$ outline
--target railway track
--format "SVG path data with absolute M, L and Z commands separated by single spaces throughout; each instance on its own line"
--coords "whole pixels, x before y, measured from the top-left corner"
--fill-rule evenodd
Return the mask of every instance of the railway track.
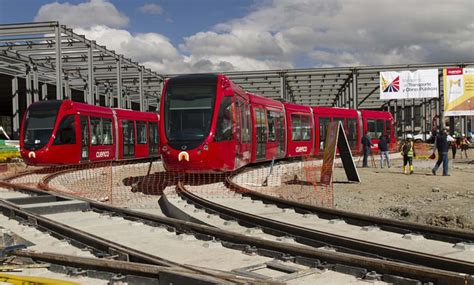
M 110 206 L 92 201 L 74 199 L 85 204 L 89 208 L 84 212 L 72 212 L 39 215 L 32 213 L 32 209 L 25 211 L 21 205 L 33 205 L 13 203 L 19 199 L 32 199 L 62 201 L 72 198 L 61 195 L 53 195 L 40 190 L 2 183 L 1 187 L 15 188 L 25 193 L 37 195 L 33 197 L 2 200 L 0 207 L 8 216 L 33 224 L 37 227 L 50 232 L 54 235 L 73 240 L 93 252 L 97 251 L 104 255 L 117 255 L 129 261 L 165 266 L 175 268 L 187 264 L 184 269 L 191 270 L 196 274 L 204 274 L 228 282 L 250 282 L 243 277 L 251 278 L 252 282 L 269 281 L 302 282 L 294 277 L 307 278 L 306 282 L 314 283 L 322 272 L 337 272 L 349 273 L 360 278 L 382 279 L 386 282 L 400 283 L 417 280 L 439 284 L 474 284 L 473 276 L 415 265 L 408 266 L 402 263 L 318 249 L 305 246 L 271 241 L 237 234 L 212 227 Z M 163 257 L 159 258 L 149 243 L 145 253 L 145 248 L 141 247 L 151 240 L 159 238 L 162 245 L 168 241 L 171 234 L 174 240 L 180 236 L 178 245 L 181 249 L 189 247 L 193 258 L 176 261 L 170 261 Z M 277 268 L 286 272 L 280 280 L 253 272 L 254 269 L 263 268 Z M 236 268 L 231 265 L 237 256 L 242 256 L 242 252 L 248 266 Z M 216 252 L 210 252 L 209 249 L 218 249 L 222 251 L 232 251 L 221 260 Z M 123 240 L 125 233 L 133 235 L 133 242 Z M 122 230 L 117 232 L 108 227 L 113 222 Z M 212 264 L 216 267 L 212 270 L 201 268 Z M 176 259 L 176 248 L 168 255 Z M 202 245 L 207 243 L 206 249 L 204 254 Z M 196 248 L 188 243 L 200 244 Z M 196 241 L 196 236 L 204 240 Z M 257 260 L 253 264 L 248 259 Z M 154 238 L 149 237 L 152 231 Z M 99 232 L 95 231 L 99 228 L 103 229 Z M 169 232 L 172 228 L 176 232 Z M 94 225 L 90 223 L 93 219 Z
M 213 198 L 207 199 L 193 193 L 200 193 L 195 186 L 184 187 L 181 183 L 178 187 L 178 194 L 198 207 L 223 216 L 227 219 L 234 220 L 243 225 L 259 227 L 265 232 L 281 235 L 285 235 L 299 242 L 316 246 L 330 246 L 339 251 L 366 253 L 373 256 L 397 260 L 412 264 L 417 264 L 435 268 L 470 274 L 474 273 L 474 255 L 472 251 L 453 248 L 453 244 L 425 239 L 417 235 L 407 234 L 411 239 L 403 239 L 401 235 L 392 233 L 392 237 L 384 231 L 374 227 L 362 227 L 365 231 L 365 240 L 355 238 L 350 236 L 352 231 L 361 232 L 361 228 L 346 224 L 343 220 L 327 220 L 321 219 L 312 213 L 308 215 L 308 210 L 301 214 L 294 210 L 288 211 L 288 207 L 283 210 L 275 206 L 271 209 L 263 203 L 252 203 L 252 199 L 225 199 Z M 383 244 L 383 241 L 393 239 L 393 235 L 400 239 L 399 243 L 412 245 L 398 248 L 387 244 Z M 434 243 L 439 248 L 438 252 L 430 252 L 430 248 Z M 369 242 L 375 234 L 380 237 L 377 242 Z M 448 240 L 458 240 L 459 234 L 455 237 L 443 237 Z M 245 195 L 251 195 L 252 192 L 244 191 Z M 467 234 L 467 241 L 472 236 Z M 398 230 L 404 225 L 399 224 Z M 443 253 L 450 256 L 442 256 Z M 471 245 L 466 242 L 466 246 Z

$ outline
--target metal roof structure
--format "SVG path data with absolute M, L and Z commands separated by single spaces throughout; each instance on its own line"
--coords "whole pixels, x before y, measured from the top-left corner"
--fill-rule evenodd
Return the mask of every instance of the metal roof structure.
M 159 74 L 122 55 L 76 33 L 71 29 L 56 22 L 38 22 L 34 23 L 5 24 L 0 25 L 0 93 L 10 93 L 12 96 L 0 96 L 0 102 L 11 102 L 13 113 L 13 134 L 18 131 L 20 115 L 26 106 L 35 101 L 54 98 L 58 99 L 73 98 L 75 94 L 80 93 L 79 100 L 91 104 L 122 108 L 132 108 L 144 111 L 156 109 L 160 99 L 164 80 L 175 74 Z M 439 124 L 445 124 L 442 117 L 443 91 L 442 69 L 456 67 L 474 67 L 474 62 L 456 62 L 443 64 L 413 64 L 382 66 L 364 66 L 255 71 L 223 72 L 232 80 L 247 91 L 269 97 L 299 104 L 318 106 L 345 107 L 359 109 L 381 109 L 390 110 L 396 117 L 401 130 L 406 130 L 406 125 L 411 124 L 411 132 L 417 124 L 425 129 L 430 117 L 439 116 Z M 415 70 L 437 68 L 439 75 L 440 97 L 436 98 L 389 101 L 379 100 L 379 74 L 383 71 Z M 4 76 L 12 76 L 11 84 L 5 84 L 10 80 Z
M 442 69 L 457 67 L 474 67 L 474 62 L 468 63 L 430 64 L 419 64 L 380 66 L 330 68 L 319 68 L 263 71 L 237 72 L 230 72 L 226 73 L 232 80 L 248 91 L 276 99 L 281 98 L 298 104 L 339 107 L 347 107 L 361 109 L 376 109 L 385 108 L 391 103 L 379 99 L 379 77 L 381 71 L 392 71 L 426 69 L 439 69 L 440 90 L 443 90 Z M 415 100 L 415 104 L 421 104 L 423 99 Z
M 76 33 L 71 29 L 56 22 L 40 22 L 36 23 L 7 24 L 0 25 L 0 73 L 16 77 L 25 78 L 31 76 L 36 85 L 31 88 L 35 102 L 38 98 L 38 82 L 49 83 L 56 86 L 56 99 L 70 98 L 70 90 L 72 89 L 84 91 L 84 101 L 91 104 L 98 104 L 100 95 L 109 96 L 106 105 L 113 105 L 117 107 L 130 107 L 132 101 L 140 104 L 140 109 L 145 110 L 145 105 L 157 105 L 160 96 L 163 79 L 161 75 L 148 69 L 134 61 Z M 116 102 L 111 102 L 114 97 Z

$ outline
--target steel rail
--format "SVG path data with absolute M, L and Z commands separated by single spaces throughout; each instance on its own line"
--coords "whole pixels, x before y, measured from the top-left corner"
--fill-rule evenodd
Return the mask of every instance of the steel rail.
M 77 268 L 81 268 L 83 270 L 90 270 L 106 272 L 124 275 L 131 275 L 149 278 L 158 279 L 165 274 L 169 274 L 173 276 L 179 275 L 178 279 L 176 284 L 186 284 L 192 281 L 196 282 L 200 281 L 206 284 L 234 284 L 231 282 L 226 282 L 221 279 L 214 278 L 211 276 L 201 274 L 197 274 L 196 272 L 179 267 L 170 267 L 148 264 L 138 263 L 126 261 L 100 258 L 83 257 L 45 252 L 37 252 L 26 250 L 19 250 L 8 254 L 11 256 L 16 256 L 49 263 Z
M 355 250 L 361 253 L 363 252 L 390 259 L 423 266 L 456 272 L 470 274 L 474 273 L 474 263 L 460 260 L 397 248 L 361 240 L 350 238 L 343 236 L 306 228 L 274 220 L 233 209 L 210 201 L 200 197 L 190 192 L 179 181 L 178 186 L 178 194 L 198 206 L 233 218 L 244 223 L 262 227 L 268 229 L 283 232 L 290 236 L 294 236 L 304 240 L 314 241 L 316 243 L 324 243 L 341 248 Z
M 324 219 L 343 219 L 346 223 L 361 226 L 376 226 L 383 230 L 404 234 L 409 233 L 413 233 L 422 234 L 424 237 L 436 240 L 453 243 L 464 242 L 474 242 L 474 233 L 468 231 L 438 227 L 410 222 L 396 220 L 372 216 L 335 209 L 320 207 L 303 203 L 280 198 L 245 188 L 233 182 L 233 175 L 227 178 L 226 183 L 229 189 L 241 194 L 266 203 L 276 205 L 282 208 L 291 208 L 300 213 L 308 213 L 315 214 Z
M 73 240 L 78 243 L 89 247 L 101 252 L 119 254 L 126 257 L 127 261 L 171 267 L 179 267 L 194 271 L 198 273 L 212 274 L 216 278 L 239 283 L 241 282 L 232 274 L 224 272 L 217 272 L 210 269 L 202 269 L 191 266 L 184 265 L 153 255 L 119 244 L 109 240 L 98 237 L 94 235 L 52 220 L 22 209 L 12 203 L 0 199 L 0 210 L 7 216 L 12 218 L 17 217 L 43 229 L 51 232 L 57 235 Z M 35 192 L 43 195 L 47 193 L 43 191 L 29 191 L 33 189 L 22 189 L 23 192 Z M 0 182 L 0 187 L 5 187 L 8 183 Z
M 169 226 L 174 228 L 178 231 L 185 233 L 194 233 L 209 236 L 219 240 L 234 244 L 239 245 L 243 248 L 250 246 L 255 247 L 260 251 L 280 252 L 291 256 L 304 258 L 315 261 L 321 261 L 333 264 L 341 264 L 358 268 L 363 267 L 367 269 L 378 273 L 399 276 L 416 279 L 425 282 L 435 282 L 435 284 L 474 285 L 474 276 L 466 274 L 440 269 L 436 269 L 413 264 L 408 264 L 375 258 L 355 255 L 339 252 L 332 252 L 324 250 L 296 244 L 289 244 L 257 238 L 212 227 L 166 217 L 158 216 L 142 212 L 112 206 L 82 198 L 76 199 L 89 202 L 92 209 L 96 211 L 111 212 L 131 220 L 140 220 L 149 223 L 157 223 Z M 32 187 L 28 187 L 7 183 L 0 183 L 0 187 L 6 187 L 28 193 L 35 193 L 38 195 L 52 194 L 53 193 Z M 69 198 L 74 197 L 71 195 L 60 195 L 54 194 L 60 197 Z

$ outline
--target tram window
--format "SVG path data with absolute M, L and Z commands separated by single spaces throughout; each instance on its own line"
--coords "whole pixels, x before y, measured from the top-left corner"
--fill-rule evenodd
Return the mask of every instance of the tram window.
M 241 116 L 242 125 L 241 134 L 243 143 L 247 143 L 251 141 L 251 127 L 250 112 L 249 105 L 245 104 L 244 104 L 242 110 L 241 108 L 242 118 Z
M 276 114 L 275 112 L 267 111 L 268 130 L 268 141 L 271 142 L 275 142 L 276 140 L 276 135 L 275 120 Z
M 134 121 L 123 120 L 122 123 L 122 127 L 123 137 L 122 135 L 123 143 L 123 157 L 133 157 L 134 155 L 134 148 L 135 140 L 134 125 L 135 125 Z
M 122 123 L 122 127 L 124 144 L 127 144 L 132 145 L 135 143 L 134 134 L 134 121 L 123 120 Z
M 147 143 L 146 126 L 146 122 L 138 121 L 136 122 L 137 134 L 137 144 L 145 144 Z
M 388 139 L 389 140 L 390 140 L 391 130 L 391 121 L 387 120 L 385 120 L 385 134 L 387 135 Z
M 311 139 L 311 135 L 310 116 L 305 115 L 293 114 L 291 115 L 292 137 L 292 141 L 308 141 Z
M 341 122 L 341 123 L 343 127 L 344 128 L 345 128 L 344 119 L 345 118 L 333 118 L 333 121 L 337 123 L 337 122 Z
M 285 122 L 283 113 L 276 113 L 277 117 L 276 118 L 276 122 L 277 126 L 276 127 L 277 131 L 278 151 L 278 157 L 283 157 L 285 149 Z
M 113 143 L 112 123 L 112 119 L 105 118 L 91 117 L 90 120 L 92 137 L 91 142 L 92 145 L 112 145 Z
M 384 120 L 367 120 L 367 127 L 369 135 L 374 139 L 379 139 L 382 134 L 383 136 L 384 132 Z
M 157 154 L 158 152 L 159 137 L 158 130 L 158 124 L 156 123 L 150 123 L 149 126 L 149 130 L 150 146 L 149 151 L 150 149 L 150 154 Z
M 91 144 L 94 145 L 102 145 L 102 135 L 101 118 L 97 118 L 91 117 L 90 120 L 92 135 Z
M 320 149 L 323 150 L 324 148 L 324 144 L 326 136 L 327 130 L 329 124 L 331 119 L 327 117 L 319 117 L 319 126 L 320 134 L 319 132 L 320 142 Z
M 75 144 L 76 140 L 75 127 L 75 116 L 73 115 L 68 115 L 63 118 L 60 123 L 55 137 L 54 143 L 55 145 L 70 144 Z
M 112 119 L 110 119 L 102 118 L 102 144 L 105 145 L 112 145 L 113 143 L 112 121 Z
M 292 137 L 292 141 L 300 141 L 301 139 L 301 117 L 298 115 L 291 114 L 291 119 Z
M 310 120 L 310 116 L 302 115 L 301 118 L 301 140 L 304 141 L 308 141 L 312 138 L 310 137 L 311 131 Z
M 357 120 L 354 118 L 347 118 L 347 124 L 348 128 L 347 137 L 349 144 L 352 147 L 356 147 L 357 145 L 358 140 L 357 137 Z
M 224 97 L 221 104 L 219 111 L 216 129 L 215 142 L 223 141 L 229 141 L 233 139 L 233 118 L 232 97 Z

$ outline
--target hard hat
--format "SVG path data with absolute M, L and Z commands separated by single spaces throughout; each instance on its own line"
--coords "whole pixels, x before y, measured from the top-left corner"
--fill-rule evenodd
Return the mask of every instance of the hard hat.
M 413 136 L 411 134 L 407 134 L 406 138 L 409 139 L 413 139 Z

